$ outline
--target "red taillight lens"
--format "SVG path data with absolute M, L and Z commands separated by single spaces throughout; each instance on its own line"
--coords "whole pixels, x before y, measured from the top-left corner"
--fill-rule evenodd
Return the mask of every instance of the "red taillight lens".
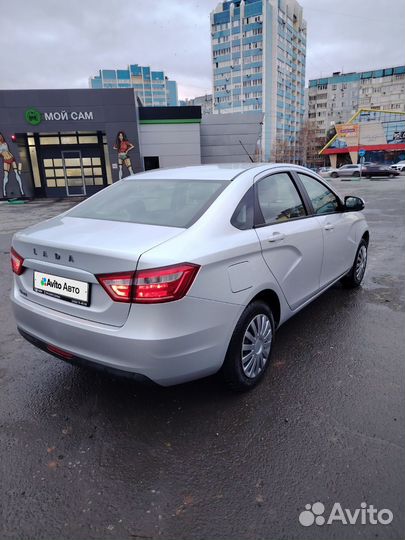
M 148 270 L 136 271 L 134 279 L 134 284 L 133 301 L 139 303 L 156 303 L 174 301 L 182 298 L 189 290 L 200 267 L 193 264 L 185 263 L 178 265 Z
M 182 298 L 189 290 L 200 267 L 190 263 L 184 263 L 182 264 L 142 271 L 111 274 L 105 274 L 96 276 L 99 282 L 113 300 L 119 302 L 156 303 L 174 301 Z
M 21 275 L 24 269 L 23 267 L 24 259 L 13 249 L 15 248 L 11 248 L 10 253 L 12 271 L 17 275 Z
M 126 273 L 106 274 L 96 276 L 98 280 L 103 287 L 111 298 L 115 301 L 120 302 L 131 302 L 134 272 L 127 272 Z

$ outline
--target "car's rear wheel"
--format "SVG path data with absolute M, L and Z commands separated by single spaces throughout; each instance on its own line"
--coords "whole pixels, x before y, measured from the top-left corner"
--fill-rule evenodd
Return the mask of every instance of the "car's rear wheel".
M 329 175 L 333 178 L 337 178 L 338 177 L 338 173 L 334 172 L 333 172 Z
M 349 288 L 354 288 L 359 287 L 363 279 L 365 272 L 367 263 L 367 259 L 368 245 L 365 239 L 363 238 L 360 243 L 356 253 L 355 259 L 353 265 L 351 269 L 341 280 L 343 285 Z
M 360 172 L 356 171 L 353 173 L 353 177 L 359 177 L 360 176 Z
M 256 386 L 263 377 L 269 364 L 274 337 L 275 325 L 271 309 L 265 302 L 257 300 L 253 302 L 246 307 L 239 320 L 233 333 L 222 369 L 222 374 L 227 385 L 234 391 L 246 391 Z

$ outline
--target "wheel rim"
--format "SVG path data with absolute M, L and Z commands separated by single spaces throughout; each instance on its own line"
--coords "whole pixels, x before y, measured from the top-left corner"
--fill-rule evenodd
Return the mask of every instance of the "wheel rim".
M 367 251 L 366 246 L 362 245 L 359 250 L 357 257 L 356 264 L 356 271 L 355 269 L 356 279 L 359 281 L 363 278 L 366 267 L 367 257 Z
M 268 359 L 272 342 L 272 328 L 270 320 L 267 315 L 259 314 L 253 318 L 247 327 L 242 342 L 241 360 L 243 372 L 247 377 L 252 379 L 256 377 L 263 371 Z

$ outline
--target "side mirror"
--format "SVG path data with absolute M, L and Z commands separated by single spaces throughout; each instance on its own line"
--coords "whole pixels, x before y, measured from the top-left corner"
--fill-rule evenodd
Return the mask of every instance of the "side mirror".
M 345 210 L 348 211 L 361 211 L 364 209 L 365 205 L 364 201 L 360 198 L 355 196 L 346 196 L 344 200 Z

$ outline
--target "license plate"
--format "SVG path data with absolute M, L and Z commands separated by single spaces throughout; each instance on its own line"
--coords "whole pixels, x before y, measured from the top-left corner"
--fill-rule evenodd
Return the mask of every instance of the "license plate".
M 90 286 L 88 283 L 45 273 L 34 271 L 34 279 L 33 288 L 36 292 L 83 306 L 89 306 L 89 298 Z

